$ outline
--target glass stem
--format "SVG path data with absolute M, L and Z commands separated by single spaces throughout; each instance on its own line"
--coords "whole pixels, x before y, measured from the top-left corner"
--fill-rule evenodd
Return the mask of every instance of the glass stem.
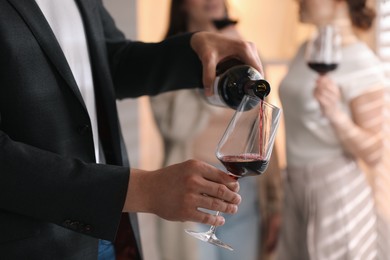
M 215 225 L 211 226 L 208 232 L 209 234 L 214 235 L 216 231 L 217 227 L 218 226 L 213 226 Z M 215 216 L 219 216 L 220 214 L 220 213 L 218 210 L 215 215 Z

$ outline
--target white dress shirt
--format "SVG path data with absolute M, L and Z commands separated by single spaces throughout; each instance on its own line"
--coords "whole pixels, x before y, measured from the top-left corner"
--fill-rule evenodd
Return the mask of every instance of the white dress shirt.
M 88 48 L 83 22 L 78 7 L 74 0 L 62 0 L 58 1 L 54 0 L 36 0 L 36 2 L 40 8 L 53 31 L 63 51 L 85 103 L 91 122 L 96 160 L 97 163 L 101 162 L 99 151 L 99 142 L 94 87 Z

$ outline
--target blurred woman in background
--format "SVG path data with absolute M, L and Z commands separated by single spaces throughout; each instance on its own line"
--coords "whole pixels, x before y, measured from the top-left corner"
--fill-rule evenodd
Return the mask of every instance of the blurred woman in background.
M 362 162 L 369 167 L 376 167 L 383 157 L 383 140 L 385 77 L 381 62 L 366 44 L 359 40 L 355 32 L 361 30 L 367 30 L 371 28 L 375 14 L 367 5 L 367 0 L 299 0 L 300 21 L 318 26 L 334 25 L 341 33 L 342 59 L 336 71 L 321 76 L 309 69 L 304 58 L 306 43 L 301 46 L 289 67 L 288 74 L 281 83 L 280 95 L 284 110 L 286 131 L 287 167 L 287 179 L 285 187 L 285 202 L 282 228 L 277 255 L 279 260 L 300 259 L 388 259 L 389 254 L 381 251 L 378 244 L 382 242 L 378 232 L 378 224 L 373 194 L 367 177 L 358 165 Z
M 184 225 L 179 225 L 160 220 L 160 239 L 163 259 L 219 259 L 224 260 L 235 259 L 257 260 L 260 253 L 260 204 L 262 208 L 263 223 L 269 222 L 267 246 L 271 251 L 274 247 L 279 224 L 280 198 L 280 180 L 279 169 L 275 156 L 267 174 L 259 178 L 245 178 L 240 181 L 240 193 L 243 199 L 236 217 L 224 215 L 226 219 L 225 225 L 217 231 L 218 237 L 223 241 L 230 244 L 235 248 L 233 252 L 228 251 L 197 240 L 184 233 Z M 162 94 L 151 99 L 152 109 L 164 143 L 164 166 L 192 158 L 200 159 L 215 165 L 220 165 L 214 153 L 218 142 L 234 113 L 231 109 L 214 107 L 206 103 L 200 93 L 195 90 L 183 90 Z M 178 34 L 199 31 L 205 31 L 218 32 L 233 37 L 242 38 L 236 28 L 236 22 L 229 18 L 227 6 L 224 0 L 172 0 L 169 25 L 166 37 L 170 37 Z M 201 226 L 191 227 L 191 229 L 201 230 Z M 203 226 L 204 231 L 210 226 Z M 259 200 L 259 193 L 262 204 Z

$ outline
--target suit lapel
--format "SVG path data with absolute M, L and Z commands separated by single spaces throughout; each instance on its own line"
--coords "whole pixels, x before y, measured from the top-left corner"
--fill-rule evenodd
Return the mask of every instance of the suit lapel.
M 91 65 L 93 69 L 94 77 L 95 92 L 100 91 L 107 102 L 111 101 L 115 104 L 115 94 L 111 79 L 106 78 L 109 76 L 109 70 L 107 57 L 105 56 L 106 50 L 105 40 L 99 13 L 98 1 L 94 0 L 76 0 L 83 20 L 85 31 L 87 36 L 89 51 L 90 55 Z
M 55 36 L 44 16 L 35 1 L 29 0 L 8 0 L 13 7 L 17 10 L 28 26 L 35 37 L 40 46 L 64 80 L 65 80 L 67 84 L 72 90 L 86 111 L 87 111 L 86 107 L 76 82 L 70 68 L 68 64 L 61 48 L 57 41 Z
M 102 3 L 96 0 L 76 0 L 83 19 L 85 30 L 87 37 L 94 82 L 95 95 L 98 117 L 99 135 L 106 157 L 108 163 L 122 165 L 123 163 L 121 148 L 121 142 L 118 134 L 120 130 L 117 119 L 116 100 L 113 83 L 110 73 L 109 63 L 106 48 L 106 41 L 102 22 L 103 18 L 101 15 L 100 10 Z
M 95 0 L 75 0 L 79 8 L 84 24 L 86 33 L 91 37 L 87 37 L 89 40 L 92 36 L 92 39 L 96 39 L 98 36 L 97 32 L 97 28 L 101 28 L 101 25 L 97 24 L 96 17 L 100 17 L 94 12 L 98 12 L 97 7 L 97 1 Z

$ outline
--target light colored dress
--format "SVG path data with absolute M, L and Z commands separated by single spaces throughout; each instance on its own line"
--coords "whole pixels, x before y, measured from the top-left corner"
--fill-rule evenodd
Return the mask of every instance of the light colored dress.
M 315 84 L 318 74 L 308 68 L 304 59 L 305 44 L 303 44 L 290 64 L 288 73 L 281 84 L 280 93 L 285 118 L 286 134 L 287 174 L 285 186 L 285 200 L 282 230 L 277 255 L 279 260 L 332 259 L 380 259 L 377 247 L 378 240 L 377 219 L 372 189 L 367 180 L 357 161 L 344 150 L 329 121 L 322 113 L 318 102 L 313 95 Z M 342 52 L 343 58 L 336 71 L 329 74 L 341 89 L 343 102 L 342 109 L 349 115 L 349 104 L 351 100 L 370 91 L 371 87 L 380 84 L 384 84 L 385 79 L 381 64 L 372 51 L 361 41 L 343 48 Z

